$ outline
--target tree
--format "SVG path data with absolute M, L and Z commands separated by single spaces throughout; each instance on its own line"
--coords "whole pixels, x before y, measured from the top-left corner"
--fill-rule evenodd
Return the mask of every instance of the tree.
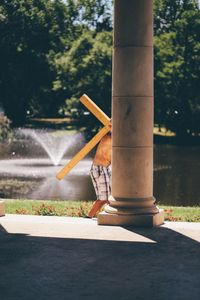
M 168 26 L 166 30 L 161 25 L 161 30 L 155 38 L 155 116 L 155 120 L 157 123 L 175 131 L 177 135 L 183 137 L 187 135 L 197 134 L 199 132 L 200 108 L 200 95 L 198 87 L 199 78 L 199 74 L 200 28 L 200 11 L 195 1 L 178 1 L 180 5 L 180 14 L 176 13 L 177 19 L 173 17 L 173 25 Z M 187 5 L 188 10 L 183 11 L 183 7 Z
M 40 0 L 16 0 L 10 1 L 2 0 L 0 4 L 0 81 L 1 97 L 0 101 L 3 105 L 6 113 L 13 122 L 14 125 L 21 125 L 25 122 L 27 111 L 30 110 L 34 113 L 50 113 L 57 108 L 60 104 L 54 101 L 52 91 L 52 82 L 55 77 L 55 71 L 50 62 L 54 57 L 55 54 L 68 48 L 70 43 L 78 34 L 76 31 L 77 25 L 72 31 L 73 23 L 77 15 L 76 10 L 70 5 L 71 1 L 66 6 L 62 1 Z
M 56 70 L 53 63 L 56 55 L 60 55 L 70 49 L 72 42 L 79 38 L 83 30 L 91 30 L 100 32 L 104 30 L 111 30 L 111 24 L 110 1 L 98 0 L 91 0 L 87 1 L 83 0 L 70 0 L 66 1 L 56 0 L 0 0 L 0 86 L 1 92 L 0 101 L 4 105 L 5 112 L 12 121 L 15 126 L 24 124 L 29 110 L 32 115 L 48 116 L 56 114 L 62 102 L 59 94 L 52 89 L 54 81 L 56 77 Z
M 177 28 L 176 27 L 176 21 L 181 19 L 183 14 L 185 11 L 194 10 L 198 10 L 199 5 L 198 0 L 154 0 L 154 30 L 155 36 L 159 36 L 160 34 L 172 32 L 176 32 Z
M 57 72 L 58 74 L 57 79 L 54 83 L 54 89 L 61 94 L 63 99 L 66 99 L 65 104 L 62 108 L 63 111 L 85 122 L 85 120 L 89 131 L 92 130 L 96 131 L 100 124 L 98 123 L 96 119 L 91 116 L 84 118 L 84 113 L 85 109 L 79 100 L 80 96 L 84 93 L 88 94 L 95 102 L 98 105 L 103 109 L 103 111 L 109 115 L 111 114 L 111 80 L 112 34 L 109 32 L 101 32 L 96 34 L 92 31 L 87 31 L 82 34 L 78 40 L 74 41 L 70 50 L 56 60 Z
M 111 31 L 112 29 L 112 0 L 78 0 L 76 1 L 77 9 L 79 12 L 79 21 L 81 24 L 85 24 L 89 27 L 87 28 L 93 29 L 97 32 L 107 31 Z

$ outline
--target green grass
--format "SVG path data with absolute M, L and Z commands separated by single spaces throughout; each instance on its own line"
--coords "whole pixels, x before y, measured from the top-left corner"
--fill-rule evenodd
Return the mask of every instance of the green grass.
M 5 202 L 6 209 L 6 213 L 11 214 L 19 214 L 42 215 L 61 216 L 84 217 L 88 213 L 92 205 L 92 201 L 53 201 L 31 200 L 14 200 L 7 199 Z M 164 209 L 165 213 L 165 221 L 175 221 L 196 222 L 200 222 L 200 207 L 183 207 L 167 206 L 159 205 L 160 208 Z
M 92 205 L 92 201 L 56 201 L 28 200 L 14 200 L 7 199 L 5 202 L 6 213 L 11 214 L 19 214 L 42 215 L 50 215 L 61 216 L 84 217 L 89 211 Z
M 160 205 L 160 208 L 163 208 L 165 212 L 165 220 L 172 221 L 177 221 L 194 222 L 200 222 L 200 207 L 184 207 L 164 206 Z

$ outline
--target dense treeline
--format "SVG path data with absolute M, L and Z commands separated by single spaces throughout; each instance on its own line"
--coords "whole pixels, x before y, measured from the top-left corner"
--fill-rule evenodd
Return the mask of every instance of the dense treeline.
M 87 126 L 92 130 L 96 130 L 96 120 L 90 116 L 85 117 L 83 108 L 79 101 L 79 97 L 84 92 L 91 96 L 106 113 L 110 114 L 111 99 L 112 23 L 112 1 L 100 0 L 69 0 L 65 1 L 57 0 L 0 0 L 0 102 L 4 109 L 7 116 L 11 119 L 13 126 L 23 125 L 26 121 L 27 116 L 38 117 L 44 117 L 69 115 L 78 118 L 83 123 L 87 121 Z M 199 66 L 200 54 L 200 13 L 197 0 L 154 0 L 155 58 L 155 122 L 160 126 L 164 126 L 182 136 L 200 133 L 200 95 L 199 86 L 200 70 Z
M 177 135 L 182 136 L 197 134 L 200 132 L 200 91 L 199 87 L 200 79 L 200 11 L 198 5 L 198 1 L 192 0 L 155 0 L 155 52 L 155 120 L 158 124 L 163 125 L 177 133 Z

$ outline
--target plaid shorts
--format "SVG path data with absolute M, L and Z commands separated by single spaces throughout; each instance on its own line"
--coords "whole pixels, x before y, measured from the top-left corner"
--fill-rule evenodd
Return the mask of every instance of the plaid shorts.
M 109 197 L 111 193 L 110 178 L 111 180 L 111 168 L 109 165 L 108 167 L 96 165 L 93 164 L 90 171 L 90 174 L 95 191 L 96 192 L 97 200 L 108 200 Z

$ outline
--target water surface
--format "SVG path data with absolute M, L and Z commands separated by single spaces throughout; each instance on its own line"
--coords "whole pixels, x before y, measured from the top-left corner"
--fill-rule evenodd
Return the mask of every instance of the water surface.
M 61 165 L 65 165 L 70 158 L 80 150 L 85 143 L 84 139 L 80 135 L 74 144 L 71 136 L 69 146 L 64 152 L 63 157 L 60 162 L 56 161 L 58 165 L 54 165 L 45 151 L 38 141 L 30 137 L 17 135 L 15 141 L 11 143 L 4 143 L 0 145 L 0 197 L 5 198 L 39 199 L 74 200 L 95 200 L 95 195 L 89 174 L 92 158 L 90 155 L 84 160 L 79 163 L 74 170 L 65 177 L 64 180 L 58 181 L 55 177 L 56 173 L 61 169 Z M 200 185 L 199 181 L 200 175 L 200 146 L 154 145 L 154 194 L 159 204 L 174 205 L 200 205 Z

